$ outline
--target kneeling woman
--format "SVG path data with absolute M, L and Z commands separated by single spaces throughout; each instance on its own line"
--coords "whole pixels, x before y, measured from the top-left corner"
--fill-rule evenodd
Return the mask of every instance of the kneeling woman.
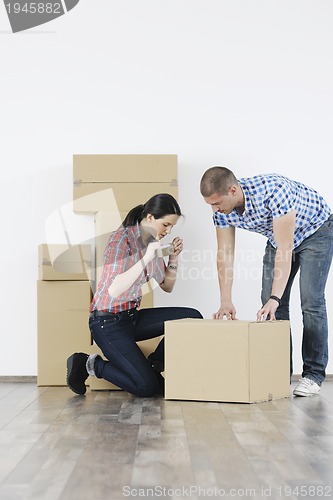
M 141 397 L 147 397 L 164 394 L 164 379 L 160 372 L 164 370 L 164 338 L 160 342 L 155 351 L 146 358 L 135 342 L 158 337 L 164 334 L 164 321 L 185 318 L 202 318 L 201 313 L 194 309 L 185 307 L 170 307 L 138 309 L 141 301 L 143 284 L 153 278 L 165 292 L 171 292 L 176 281 L 178 257 L 183 247 L 183 241 L 178 237 L 173 239 L 167 266 L 161 254 L 161 240 L 170 233 L 182 214 L 177 202 L 170 194 L 157 194 L 145 203 L 134 208 L 129 212 L 119 229 L 111 233 L 105 252 L 103 272 L 90 308 L 89 326 L 95 343 L 99 346 L 107 360 L 96 354 L 75 353 L 67 359 L 67 383 L 71 390 L 82 395 L 86 392 L 85 380 L 90 375 L 105 379 L 126 391 Z

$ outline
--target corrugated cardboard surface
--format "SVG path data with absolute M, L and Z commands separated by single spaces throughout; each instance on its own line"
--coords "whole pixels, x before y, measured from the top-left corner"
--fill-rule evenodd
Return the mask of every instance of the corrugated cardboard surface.
M 178 176 L 177 155 L 73 155 L 73 209 L 75 213 L 87 214 L 102 211 L 114 211 L 127 212 L 136 205 L 144 203 L 152 196 L 158 193 L 171 193 L 176 199 L 178 195 L 177 180 Z
M 74 352 L 89 352 L 91 344 L 91 336 L 88 325 L 89 311 L 91 300 L 91 290 L 89 281 L 37 281 L 38 321 L 38 371 L 37 382 L 39 386 L 59 386 L 66 385 L 66 375 L 67 371 L 66 360 Z
M 288 321 L 260 322 L 188 319 L 165 322 L 165 377 L 166 381 L 165 398 L 170 399 L 235 402 L 247 403 L 289 397 L 290 393 L 289 371 L 290 367 L 290 329 Z
M 73 173 L 74 183 L 119 182 L 160 182 L 171 183 L 178 178 L 177 169 L 177 155 L 117 155 L 90 154 L 86 155 L 73 155 Z
M 118 183 L 97 182 L 93 183 L 84 183 L 74 184 L 73 191 L 73 209 L 76 214 L 94 214 L 100 211 L 114 211 L 127 212 L 137 205 L 145 203 L 149 199 L 156 194 L 161 193 L 168 193 L 178 199 L 178 188 L 175 184 L 159 182 L 151 182 L 143 183 L 138 182 Z
M 38 248 L 38 280 L 49 280 L 72 281 L 81 280 L 85 281 L 91 279 L 91 246 L 87 244 L 83 245 L 48 244 L 41 244 Z

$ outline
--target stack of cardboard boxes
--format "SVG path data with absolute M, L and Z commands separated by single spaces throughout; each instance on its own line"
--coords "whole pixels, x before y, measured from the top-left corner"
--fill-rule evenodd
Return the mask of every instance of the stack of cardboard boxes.
M 66 358 L 75 351 L 82 351 L 87 352 L 91 344 L 91 338 L 88 326 L 89 307 L 91 300 L 91 287 L 90 283 L 91 267 L 91 245 L 73 245 L 43 244 L 39 246 L 38 259 L 39 263 L 38 268 L 37 296 L 38 312 L 38 371 L 37 382 L 39 386 L 60 386 L 66 384 Z
M 76 214 L 90 215 L 94 217 L 95 236 L 92 260 L 94 264 L 94 278 L 98 283 L 102 270 L 104 252 L 110 233 L 119 227 L 129 210 L 138 205 L 146 202 L 149 198 L 158 193 L 168 193 L 178 198 L 177 167 L 177 155 L 73 155 L 73 209 Z M 89 309 L 91 298 L 90 283 L 86 274 L 73 273 L 73 266 L 66 265 L 67 274 L 62 271 L 56 278 L 56 270 L 42 253 L 47 251 L 47 245 L 41 245 L 39 259 L 41 272 L 38 284 L 38 385 L 66 385 L 66 359 L 72 352 L 79 351 L 102 354 L 98 347 L 92 342 L 88 326 Z M 114 384 L 90 376 L 87 382 L 92 390 L 103 389 L 118 389 Z M 153 294 L 152 283 L 144 286 L 141 307 L 153 307 Z M 146 356 L 155 349 L 160 338 L 141 342 L 138 344 Z M 61 248 L 58 248 L 57 262 L 65 260 L 65 256 L 61 256 Z M 80 263 L 76 262 L 76 272 Z M 85 293 L 77 293 L 85 288 Z M 83 312 L 81 316 L 76 308 Z M 91 291 L 95 290 L 94 283 Z

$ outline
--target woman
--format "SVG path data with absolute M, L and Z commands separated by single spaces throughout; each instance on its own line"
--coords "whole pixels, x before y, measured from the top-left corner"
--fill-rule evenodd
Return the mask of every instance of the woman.
M 71 390 L 82 395 L 86 392 L 85 382 L 89 374 L 111 382 L 126 391 L 141 397 L 147 397 L 164 394 L 164 379 L 160 372 L 164 370 L 164 338 L 158 345 L 155 351 L 146 358 L 135 342 L 161 336 L 164 332 L 164 321 L 185 318 L 203 318 L 196 309 L 181 307 L 173 307 L 138 309 L 142 296 L 142 285 L 153 278 L 165 292 L 171 292 L 176 281 L 178 257 L 183 248 L 183 241 L 178 237 L 173 239 L 167 266 L 161 254 L 161 240 L 170 233 L 182 214 L 177 201 L 169 194 L 157 194 L 145 203 L 134 208 L 129 212 L 119 229 L 112 233 L 105 251 L 103 271 L 90 310 L 89 326 L 94 340 L 102 351 L 107 360 L 96 354 L 75 353 L 67 359 L 67 383 Z

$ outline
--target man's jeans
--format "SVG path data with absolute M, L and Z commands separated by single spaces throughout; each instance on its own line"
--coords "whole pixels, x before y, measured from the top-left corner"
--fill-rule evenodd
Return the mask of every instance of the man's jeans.
M 187 318 L 202 318 L 201 314 L 195 309 L 183 307 L 163 307 L 148 309 L 134 310 L 129 314 L 115 314 L 104 316 L 96 316 L 94 312 L 90 314 L 89 325 L 93 338 L 102 351 L 108 361 L 103 360 L 99 355 L 95 360 L 94 369 L 96 376 L 109 381 L 126 391 L 141 397 L 148 397 L 164 393 L 164 377 L 152 367 L 154 360 L 163 364 L 164 360 L 164 338 L 160 341 L 154 353 L 147 360 L 136 342 L 161 336 L 164 334 L 164 321 Z
M 293 252 L 291 273 L 279 307 L 276 312 L 276 319 L 283 320 L 289 320 L 289 304 L 291 288 L 297 271 L 300 270 L 300 294 L 303 319 L 303 334 L 302 347 L 303 369 L 302 376 L 314 380 L 319 386 L 325 378 L 325 372 L 328 360 L 328 325 L 326 309 L 325 292 L 326 283 L 332 259 L 333 247 L 333 214 L 313 235 L 303 241 Z M 266 248 L 263 263 L 262 290 L 262 304 L 266 303 L 271 293 L 273 278 L 274 261 L 276 250 L 268 241 Z M 292 373 L 292 346 L 291 348 L 291 375 Z

